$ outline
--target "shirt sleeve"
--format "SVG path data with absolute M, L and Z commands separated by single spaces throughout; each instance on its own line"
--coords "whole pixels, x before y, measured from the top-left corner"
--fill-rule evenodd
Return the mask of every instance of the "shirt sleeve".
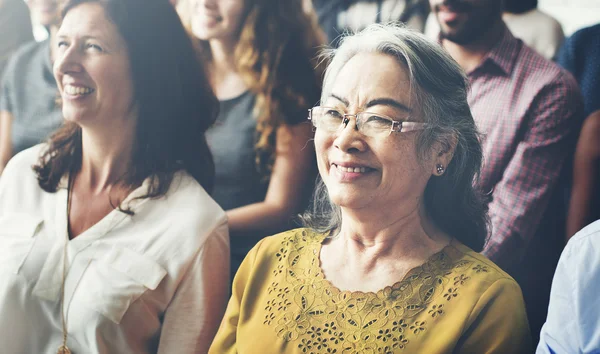
M 263 239 L 252 249 L 244 259 L 235 276 L 232 287 L 232 295 L 229 301 L 226 312 L 216 336 L 209 350 L 209 354 L 237 354 L 236 344 L 238 327 L 242 305 L 244 298 L 245 291 L 249 281 L 259 249 L 264 239 Z
M 468 322 L 468 326 L 457 344 L 454 353 L 477 353 L 496 354 L 512 353 L 517 354 L 532 353 L 532 344 L 524 302 L 520 288 L 514 280 L 509 278 L 504 278 L 496 281 L 485 291 L 473 309 Z
M 552 285 L 549 308 L 547 319 L 541 330 L 540 339 L 536 353 L 575 353 L 579 352 L 577 342 L 577 322 L 573 316 L 576 312 L 573 306 L 573 295 L 574 289 L 572 285 L 570 268 L 572 247 L 573 243 L 571 241 L 565 249 L 562 254 L 555 273 Z
M 553 281 L 550 298 L 548 317 L 542 328 L 537 353 L 584 353 L 595 352 L 600 346 L 600 315 L 600 299 L 597 295 L 600 291 L 600 255 L 598 251 L 600 236 L 600 222 L 596 222 L 587 227 L 571 239 L 565 248 L 558 264 Z
M 229 276 L 229 240 L 227 223 L 223 222 L 214 230 L 212 234 L 205 242 L 183 279 L 165 313 L 158 349 L 158 354 L 187 353 L 207 353 L 208 349 L 217 330 L 225 308 L 228 292 Z
M 558 183 L 561 172 L 568 156 L 573 153 L 577 132 L 581 124 L 583 105 L 581 95 L 573 78 L 564 71 L 554 82 L 543 88 L 533 100 L 529 111 L 523 139 L 518 143 L 516 150 L 505 170 L 503 176 L 494 189 L 489 209 L 492 226 L 491 234 L 483 253 L 495 263 L 504 268 L 520 261 L 527 245 L 533 237 Z

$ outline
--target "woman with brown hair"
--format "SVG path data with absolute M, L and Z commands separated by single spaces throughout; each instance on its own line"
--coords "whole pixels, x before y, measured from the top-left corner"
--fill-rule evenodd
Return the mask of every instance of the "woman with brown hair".
M 213 90 L 220 101 L 220 113 L 216 123 L 207 133 L 209 145 L 215 158 L 216 180 L 213 198 L 226 210 L 229 221 L 232 250 L 232 271 L 235 271 L 248 251 L 264 236 L 285 229 L 294 215 L 300 211 L 312 188 L 311 173 L 314 169 L 314 152 L 308 141 L 312 138 L 312 127 L 304 122 L 307 110 L 318 101 L 320 90 L 320 74 L 315 70 L 317 51 L 324 40 L 313 15 L 303 12 L 302 0 L 225 0 L 192 0 L 190 4 L 190 26 L 193 33 L 200 41 L 200 48 Z
M 0 340 L 2 353 L 206 353 L 224 311 L 228 287 L 229 246 L 225 212 L 208 196 L 214 182 L 214 166 L 204 135 L 217 116 L 217 103 L 189 38 L 172 6 L 165 0 L 69 0 L 65 5 L 62 24 L 57 34 L 54 74 L 62 100 L 62 113 L 66 122 L 46 143 L 21 152 L 9 162 L 0 180 Z

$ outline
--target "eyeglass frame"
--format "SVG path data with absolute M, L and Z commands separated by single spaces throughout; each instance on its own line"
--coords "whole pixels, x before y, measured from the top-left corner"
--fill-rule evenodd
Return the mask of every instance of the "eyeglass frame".
M 322 106 L 315 106 L 315 107 L 308 109 L 308 115 L 307 119 L 312 122 L 313 127 L 317 128 L 315 124 L 315 121 L 312 117 L 313 113 L 313 109 L 317 108 L 334 110 L 338 112 L 342 115 L 342 120 L 341 124 L 345 129 L 351 120 L 347 117 L 354 117 L 356 121 L 355 125 L 358 131 L 362 134 L 366 136 L 358 127 L 358 123 L 359 115 L 370 114 L 386 119 L 390 120 L 392 123 L 388 137 L 393 132 L 404 133 L 421 130 L 425 129 L 429 124 L 423 122 L 403 121 L 398 121 L 386 115 L 365 111 L 360 112 L 355 114 L 347 114 L 334 107 Z

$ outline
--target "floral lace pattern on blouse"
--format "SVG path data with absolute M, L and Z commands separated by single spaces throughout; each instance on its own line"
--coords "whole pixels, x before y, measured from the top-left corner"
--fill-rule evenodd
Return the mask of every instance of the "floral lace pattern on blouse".
M 304 229 L 284 237 L 277 254 L 277 267 L 273 270 L 274 280 L 268 288 L 268 301 L 264 304 L 265 314 L 263 323 L 275 331 L 278 337 L 295 345 L 304 353 L 397 353 L 410 347 L 411 340 L 428 330 L 429 324 L 445 314 L 445 309 L 460 297 L 461 287 L 479 273 L 486 273 L 494 270 L 479 262 L 464 260 L 453 262 L 445 251 L 449 246 L 432 256 L 422 265 L 413 269 L 400 281 L 377 292 L 361 292 L 341 291 L 325 279 L 320 267 L 319 254 L 324 235 L 312 234 Z M 426 316 L 415 317 L 425 312 Z

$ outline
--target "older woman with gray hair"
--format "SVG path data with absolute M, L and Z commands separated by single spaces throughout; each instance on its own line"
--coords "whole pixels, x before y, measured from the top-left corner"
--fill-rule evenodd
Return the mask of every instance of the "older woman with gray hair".
M 482 163 L 482 153 L 476 128 L 467 101 L 467 81 L 461 69 L 439 46 L 418 33 L 392 25 L 372 25 L 360 33 L 346 37 L 332 55 L 326 74 L 320 106 L 310 109 L 309 118 L 316 129 L 314 140 L 321 180 L 318 185 L 312 209 L 304 215 L 305 228 L 290 231 L 262 240 L 249 254 L 236 275 L 227 311 L 210 353 L 518 353 L 531 351 L 531 341 L 521 291 L 516 282 L 493 263 L 478 253 L 484 245 L 488 222 L 483 196 L 473 187 Z

